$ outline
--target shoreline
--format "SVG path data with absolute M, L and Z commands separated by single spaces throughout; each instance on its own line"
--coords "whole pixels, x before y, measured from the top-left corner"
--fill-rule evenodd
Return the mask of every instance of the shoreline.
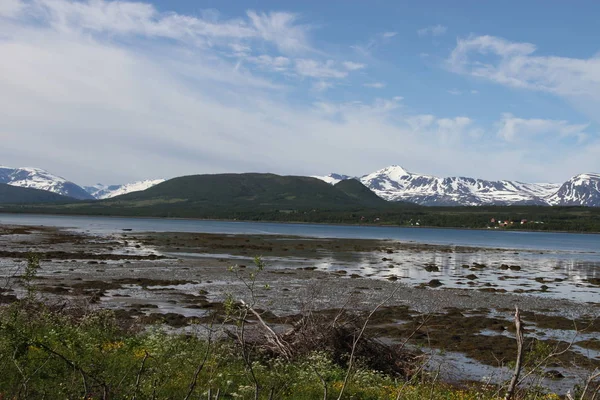
M 27 252 L 35 251 L 41 258 L 39 274 L 36 284 L 40 294 L 49 301 L 76 299 L 116 312 L 125 320 L 152 324 L 160 323 L 175 329 L 184 328 L 195 321 L 209 323 L 230 295 L 249 302 L 247 288 L 230 269 L 232 265 L 243 277 L 255 271 L 251 258 L 260 254 L 268 267 L 257 277 L 258 307 L 266 311 L 265 318 L 268 323 L 278 324 L 307 309 L 319 315 L 326 315 L 343 307 L 366 314 L 388 294 L 401 287 L 373 318 L 368 330 L 382 339 L 400 340 L 409 337 L 422 318 L 428 318 L 428 326 L 412 339 L 411 344 L 463 355 L 474 369 L 469 377 L 477 380 L 499 360 L 514 356 L 514 340 L 509 333 L 514 306 L 518 304 L 532 332 L 545 332 L 539 339 L 551 345 L 569 336 L 576 320 L 578 326 L 587 326 L 600 315 L 600 305 L 595 297 L 594 303 L 563 297 L 558 289 L 568 287 L 569 281 L 552 282 L 553 273 L 579 273 L 571 268 L 547 273 L 528 261 L 505 269 L 499 266 L 511 253 L 477 250 L 471 254 L 460 249 L 411 243 L 392 243 L 376 239 L 304 239 L 268 236 L 161 232 L 148 233 L 127 231 L 103 236 L 46 226 L 37 232 L 35 226 L 26 225 L 30 233 L 12 234 L 8 228 L 0 232 L 0 246 L 14 253 L 0 258 L 0 275 L 7 275 L 25 266 Z M 501 286 L 487 285 L 487 276 L 505 277 L 506 292 Z M 582 339 L 594 337 L 600 330 L 600 323 L 596 323 Z M 14 290 L 0 294 L 6 300 L 21 293 L 17 285 Z M 580 353 L 570 352 L 565 362 L 576 356 L 580 363 L 588 363 Z M 562 384 L 570 384 L 573 375 L 565 369 Z M 540 285 L 544 283 L 550 286 L 549 292 L 558 297 L 547 297 Z M 189 253 L 201 254 L 200 258 L 186 257 Z M 443 286 L 432 285 L 434 280 L 442 280 Z M 406 275 L 400 271 L 414 272 L 416 276 Z M 443 275 L 449 272 L 453 274 L 444 280 Z M 589 359 L 595 366 L 600 360 Z M 451 281 L 463 283 L 454 287 Z M 519 286 L 525 291 L 512 291 Z M 526 285 L 517 284 L 517 277 Z M 591 289 L 596 297 L 598 288 Z
M 15 212 L 2 211 L 0 206 L 0 218 L 2 214 L 13 215 L 44 216 L 64 217 L 101 218 L 143 219 L 156 220 L 171 220 L 221 222 L 234 222 L 276 224 L 301 225 L 328 226 L 369 227 L 386 228 L 419 229 L 446 230 L 475 231 L 489 231 L 498 232 L 556 234 L 600 235 L 600 231 L 595 232 L 581 231 L 549 230 L 507 229 L 478 228 L 458 227 L 417 226 L 382 224 L 362 224 L 319 222 L 287 221 L 271 220 L 222 219 L 193 217 L 164 217 L 142 216 L 101 215 L 79 214 L 43 213 Z M 0 225 L 4 223 L 0 219 Z

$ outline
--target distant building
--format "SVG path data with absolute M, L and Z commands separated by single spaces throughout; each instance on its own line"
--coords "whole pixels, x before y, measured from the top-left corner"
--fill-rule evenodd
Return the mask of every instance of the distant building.
M 522 219 L 520 223 L 521 223 L 521 225 L 525 224 L 529 221 L 526 219 Z

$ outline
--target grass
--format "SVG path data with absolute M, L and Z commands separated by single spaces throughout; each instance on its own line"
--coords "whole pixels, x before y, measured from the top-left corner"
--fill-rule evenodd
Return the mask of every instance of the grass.
M 230 339 L 208 340 L 206 326 L 190 325 L 187 330 L 198 334 L 168 334 L 159 326 L 123 326 L 111 310 L 101 309 L 83 311 L 79 308 L 52 308 L 30 300 L 23 300 L 1 307 L 0 312 L 0 398 L 5 399 L 168 399 L 207 398 L 209 391 L 223 399 L 254 399 L 256 387 L 236 341 Z M 323 399 L 325 385 L 328 399 L 337 399 L 346 373 L 346 366 L 335 362 L 329 353 L 315 352 L 290 360 L 269 356 L 255 349 L 249 349 L 252 359 L 252 370 L 258 383 L 258 398 L 291 399 Z M 352 371 L 343 399 L 499 399 L 495 388 L 478 385 L 457 387 L 437 382 L 426 374 L 418 375 L 411 383 L 398 376 L 387 375 L 362 366 L 359 359 L 357 368 Z M 541 396 L 536 398 L 552 399 L 557 397 L 550 395 Z M 195 374 L 199 369 L 196 384 L 192 386 Z
M 40 302 L 34 282 L 39 262 L 32 254 L 20 280 L 27 293 L 23 298 L 0 306 L 0 399 L 311 399 L 410 399 L 474 399 L 482 400 L 501 399 L 502 387 L 478 383 L 451 385 L 441 382 L 418 365 L 408 372 L 380 372 L 409 370 L 388 368 L 389 363 L 373 369 L 372 354 L 379 360 L 395 357 L 390 361 L 396 365 L 404 355 L 368 338 L 361 338 L 364 353 L 353 351 L 358 342 L 356 330 L 341 330 L 333 327 L 331 320 L 324 321 L 324 325 L 309 325 L 307 330 L 298 330 L 292 347 L 291 338 L 287 348 L 300 350 L 285 353 L 270 351 L 269 340 L 246 327 L 255 310 L 238 305 L 233 298 L 224 305 L 226 320 L 219 326 L 191 321 L 183 333 L 168 333 L 162 325 L 147 325 L 118 318 L 119 312 L 62 301 L 53 305 Z M 247 286 L 254 299 L 256 278 L 264 266 L 260 258 L 255 258 L 256 268 L 250 271 L 231 268 Z M 559 399 L 555 394 L 532 388 L 519 394 L 520 399 Z M 325 329 L 330 329 L 335 335 L 327 336 Z M 329 347 L 321 345 L 326 342 L 334 343 Z

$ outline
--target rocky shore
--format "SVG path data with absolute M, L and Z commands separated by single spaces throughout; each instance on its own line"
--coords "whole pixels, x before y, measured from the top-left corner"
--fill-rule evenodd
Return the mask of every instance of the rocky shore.
M 248 301 L 250 294 L 244 282 L 253 270 L 253 258 L 260 255 L 268 267 L 256 275 L 254 294 L 258 301 L 257 307 L 265 311 L 265 319 L 277 326 L 289 324 L 303 312 L 326 313 L 343 308 L 354 311 L 368 311 L 395 292 L 369 323 L 370 332 L 383 340 L 402 341 L 410 336 L 410 345 L 461 355 L 484 371 L 488 367 L 499 367 L 514 359 L 516 347 L 512 333 L 512 316 L 516 305 L 522 310 L 529 338 L 557 347 L 571 345 L 570 350 L 557 359 L 553 371 L 565 388 L 577 379 L 581 371 L 600 366 L 599 322 L 600 304 L 590 300 L 599 289 L 588 275 L 575 279 L 554 266 L 554 275 L 538 271 L 545 258 L 537 254 L 503 250 L 437 246 L 376 240 L 322 239 L 260 235 L 235 235 L 180 233 L 122 233 L 103 236 L 95 236 L 44 227 L 0 226 L 0 302 L 7 303 L 24 294 L 19 282 L 28 255 L 34 253 L 41 259 L 36 284 L 39 294 L 50 302 L 82 301 L 88 305 L 115 309 L 122 318 L 151 323 L 161 322 L 180 329 L 192 322 L 205 321 L 219 313 L 227 296 Z M 571 285 L 584 294 L 581 301 L 561 297 L 561 285 Z M 464 379 L 478 379 L 477 373 L 471 373 Z

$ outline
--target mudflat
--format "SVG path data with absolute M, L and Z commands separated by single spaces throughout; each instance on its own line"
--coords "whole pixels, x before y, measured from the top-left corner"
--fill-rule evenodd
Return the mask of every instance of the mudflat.
M 245 283 L 254 269 L 253 258 L 259 256 L 266 264 L 265 270 L 256 274 L 254 294 L 266 320 L 276 326 L 286 326 L 306 311 L 328 314 L 343 308 L 358 312 L 370 310 L 394 293 L 369 321 L 369 332 L 387 342 L 408 342 L 411 346 L 435 353 L 443 351 L 440 362 L 452 364 L 457 378 L 477 379 L 495 372 L 500 378 L 506 371 L 505 365 L 516 357 L 512 318 L 516 305 L 523 311 L 527 339 L 535 339 L 555 348 L 569 346 L 569 350 L 557 357 L 548 378 L 557 389 L 572 387 L 583 371 L 600 366 L 600 340 L 598 266 L 592 262 L 573 262 L 560 254 L 510 250 L 427 245 L 384 240 L 320 239 L 289 236 L 182 233 L 123 233 L 98 236 L 45 227 L 0 226 L 0 302 L 7 303 L 23 295 L 19 280 L 29 254 L 36 253 L 41 261 L 36 284 L 39 295 L 49 302 L 80 301 L 90 306 L 114 308 L 120 317 L 148 323 L 163 323 L 183 331 L 189 324 L 206 322 L 221 312 L 226 296 L 248 301 L 251 295 Z

